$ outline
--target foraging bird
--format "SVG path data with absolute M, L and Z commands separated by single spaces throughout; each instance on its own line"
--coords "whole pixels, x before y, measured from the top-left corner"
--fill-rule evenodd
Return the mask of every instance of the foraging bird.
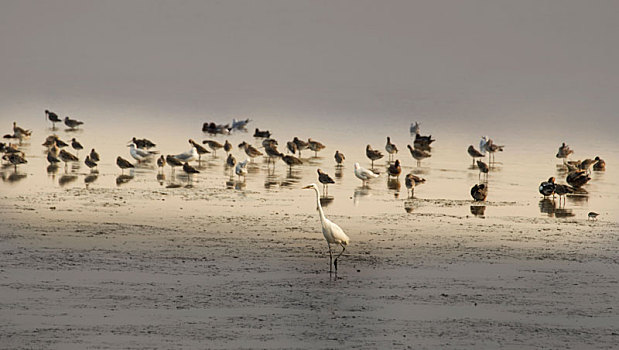
M 117 166 L 121 168 L 122 174 L 124 174 L 124 170 L 130 168 L 134 168 L 134 165 L 132 164 L 127 160 L 119 156 L 118 156 L 116 160 L 116 162 Z
M 472 197 L 476 201 L 484 201 L 486 198 L 488 193 L 486 184 L 477 184 L 472 187 L 470 192 Z
M 597 220 L 597 217 L 601 214 L 594 212 L 589 212 L 588 214 L 588 218 L 587 220 L 591 219 L 592 220 Z
M 92 160 L 89 155 L 87 155 L 84 162 L 87 167 L 91 169 L 97 167 L 97 163 Z
M 593 166 L 593 170 L 598 171 L 604 171 L 605 169 L 606 164 L 605 161 L 598 156 L 596 156 L 594 160 L 596 161 Z
M 555 179 L 554 177 L 550 177 L 547 181 L 542 182 L 539 187 L 539 192 L 545 197 L 553 195 L 554 196 L 556 184 L 555 186 Z
M 328 185 L 331 184 L 335 183 L 335 182 L 327 173 L 323 173 L 321 169 L 317 169 L 318 177 L 320 183 L 323 184 L 323 191 L 325 194 L 325 196 L 328 195 Z
M 216 153 L 217 149 L 223 148 L 223 145 L 220 143 L 214 140 L 203 140 L 202 143 L 204 144 L 208 144 L 209 148 L 211 148 L 212 151 L 213 149 L 213 155 L 216 156 Z
M 235 157 L 231 154 L 228 154 L 228 156 L 226 160 L 226 165 L 229 167 L 234 167 L 236 165 L 236 161 Z
M 23 155 L 18 153 L 8 153 L 4 155 L 3 155 L 2 159 L 6 161 L 7 161 L 14 166 L 15 172 L 17 171 L 17 165 L 23 164 L 27 163 L 27 161 Z
M 401 175 L 401 168 L 400 161 L 396 159 L 395 163 L 394 164 L 390 164 L 387 170 L 388 170 L 388 176 L 399 177 L 400 173 Z
M 374 168 L 373 163 L 376 160 L 383 158 L 383 154 L 380 151 L 372 149 L 370 145 L 368 144 L 366 147 L 366 155 L 371 161 L 371 165 L 372 169 Z
M 575 188 L 579 188 L 586 184 L 591 178 L 586 172 L 585 170 L 578 170 L 580 171 L 569 172 L 566 178 L 566 182 L 570 185 Z
M 313 140 L 310 137 L 308 140 L 308 148 L 313 151 L 315 152 L 315 157 L 317 157 L 317 153 L 325 148 L 325 145 L 317 141 Z
M 556 158 L 562 159 L 565 161 L 566 158 L 574 152 L 574 151 L 570 149 L 570 147 L 563 142 L 561 146 L 560 146 L 556 155 Z
M 288 141 L 286 144 L 288 151 L 294 155 L 297 151 L 297 145 L 292 141 Z
M 387 137 L 387 142 L 385 148 L 385 149 L 389 155 L 389 160 L 391 161 L 392 159 L 394 154 L 398 152 L 398 149 L 396 145 L 392 143 L 391 142 L 390 137 Z
M 484 162 L 480 160 L 477 160 L 477 165 L 480 172 L 479 173 L 479 177 L 481 177 L 481 175 L 483 172 L 487 181 L 489 170 L 489 169 L 488 165 Z
M 195 148 L 197 153 L 198 153 L 198 161 L 201 162 L 201 155 L 204 154 L 211 153 L 207 149 L 202 146 L 194 141 L 193 139 L 189 139 L 188 142 Z
M 281 157 L 282 161 L 288 165 L 289 167 L 289 172 L 293 171 L 292 170 L 292 166 L 297 165 L 301 165 L 303 164 L 302 160 L 292 155 L 286 155 L 282 154 Z
M 59 118 L 57 114 L 48 110 L 45 110 L 45 114 L 48 120 L 52 122 L 53 126 L 52 130 L 53 129 L 55 129 L 55 123 L 60 122 L 62 122 L 63 121 Z
M 77 138 L 72 138 L 71 140 L 71 144 L 72 148 L 76 150 L 78 153 L 79 155 L 79 150 L 82 150 L 83 148 L 83 146 L 75 139 Z
M 75 119 L 72 119 L 67 116 L 64 120 L 65 125 L 71 129 L 75 129 L 79 127 L 80 125 L 84 124 L 83 122 Z
M 182 162 L 189 162 L 200 158 L 200 156 L 197 151 L 196 147 L 192 147 L 191 149 L 185 152 L 175 155 L 173 157 Z
M 415 175 L 411 173 L 410 173 L 405 176 L 405 185 L 407 189 L 407 193 L 409 189 L 411 191 L 409 199 L 413 197 L 415 187 L 418 185 L 425 183 L 425 179 Z
M 90 153 L 90 157 L 92 161 L 97 162 L 101 161 L 100 160 L 99 154 L 96 152 L 94 148 L 93 148 Z
M 343 153 L 340 153 L 337 149 L 336 152 L 334 156 L 336 162 L 338 166 L 342 164 L 345 159 L 345 157 Z
M 237 164 L 235 168 L 235 172 L 238 177 L 238 178 L 240 182 L 240 177 L 243 176 L 245 182 L 246 173 L 247 175 L 247 170 L 246 168 L 249 161 L 248 157 L 246 160 L 237 163 Z
M 304 149 L 308 148 L 309 144 L 306 142 L 296 137 L 293 138 L 293 143 L 295 143 L 297 150 L 299 153 L 299 158 L 301 158 L 301 151 Z
M 320 194 L 316 184 L 310 184 L 302 188 L 305 189 L 313 189 L 316 194 L 317 209 L 319 213 L 323 235 L 328 244 L 330 259 L 330 264 L 329 271 L 332 272 L 332 265 L 334 266 L 336 275 L 337 273 L 337 263 L 338 259 L 344 252 L 350 241 L 349 237 L 344 232 L 339 226 L 325 217 L 320 201 Z M 342 251 L 333 259 L 331 244 L 337 244 L 342 247 Z
M 569 186 L 562 184 L 555 184 L 555 193 L 559 196 L 559 200 L 560 204 L 563 197 L 563 201 L 565 205 L 565 196 L 568 194 L 574 193 L 574 190 Z
M 65 161 L 65 166 L 66 166 L 68 162 L 76 162 L 80 160 L 74 155 L 70 153 L 63 149 L 59 151 L 59 157 L 64 163 Z
M 166 164 L 166 160 L 164 156 L 162 154 L 157 160 L 157 165 L 161 170 L 162 171 Z
M 480 158 L 484 157 L 484 155 L 475 149 L 473 145 L 470 145 L 467 150 L 468 154 L 473 158 L 473 165 L 475 165 L 475 162 L 476 158 Z
M 166 163 L 172 168 L 172 171 L 174 171 L 175 167 L 182 166 L 183 164 L 184 163 L 175 157 L 176 156 L 171 155 L 167 155 L 165 159 Z
M 232 149 L 232 144 L 227 140 L 225 140 L 225 142 L 223 146 L 224 150 L 227 153 L 225 154 L 229 154 L 229 153 Z
M 254 135 L 254 137 L 263 138 L 270 138 L 271 134 L 271 132 L 267 130 L 261 131 L 257 128 L 256 127 Z
M 141 139 L 137 139 L 136 137 L 133 137 L 131 141 L 129 141 L 135 144 L 137 148 L 144 149 L 148 149 L 152 148 L 156 146 L 153 142 L 145 138 Z
M 185 162 L 183 165 L 183 171 L 187 174 L 190 181 L 192 180 L 192 174 L 196 174 L 201 172 L 199 171 L 190 165 L 189 166 L 188 162 Z
M 379 175 L 371 171 L 364 168 L 360 167 L 359 163 L 355 163 L 354 166 L 354 173 L 356 177 L 362 180 L 362 185 L 365 185 L 365 182 L 368 181 L 373 178 L 377 178 Z
M 409 145 L 407 145 L 408 148 L 413 158 L 417 160 L 417 166 L 419 167 L 421 163 L 421 160 L 431 157 L 431 154 L 423 150 L 416 148 L 414 148 Z

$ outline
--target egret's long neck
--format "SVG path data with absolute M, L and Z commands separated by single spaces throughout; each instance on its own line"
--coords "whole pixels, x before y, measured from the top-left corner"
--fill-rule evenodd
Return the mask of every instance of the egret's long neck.
M 325 217 L 320 201 L 320 195 L 318 189 L 314 188 L 315 194 L 316 192 L 317 209 L 318 209 L 321 221 L 322 222 L 324 222 L 325 218 Z

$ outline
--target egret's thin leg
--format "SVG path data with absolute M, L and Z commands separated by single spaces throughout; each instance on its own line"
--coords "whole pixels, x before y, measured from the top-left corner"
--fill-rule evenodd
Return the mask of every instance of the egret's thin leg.
M 328 246 L 330 258 L 330 263 L 329 272 L 332 273 L 332 269 L 333 261 L 332 251 L 330 245 L 330 243 L 328 243 Z
M 339 257 L 343 254 L 345 250 L 345 246 L 344 245 L 340 243 L 340 244 L 342 247 L 343 248 L 341 252 L 338 254 L 334 260 L 335 273 L 336 272 L 337 274 L 337 261 Z

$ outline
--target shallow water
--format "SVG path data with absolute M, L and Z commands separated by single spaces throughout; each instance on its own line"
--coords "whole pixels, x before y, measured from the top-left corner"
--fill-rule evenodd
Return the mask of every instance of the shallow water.
M 422 121 L 422 135 L 432 134 L 437 140 L 433 145 L 431 158 L 424 160 L 418 168 L 405 145 L 412 142 L 406 125 L 391 125 L 383 123 L 372 128 L 357 125 L 341 128 L 339 123 L 315 125 L 309 120 L 299 121 L 296 127 L 291 127 L 291 122 L 251 121 L 247 133 L 239 132 L 226 136 L 209 136 L 201 132 L 201 123 L 211 119 L 188 117 L 143 123 L 147 117 L 122 119 L 117 116 L 110 124 L 103 119 L 87 120 L 83 129 L 71 131 L 58 124 L 58 130 L 51 130 L 49 123 L 29 118 L 21 126 L 33 129 L 33 137 L 21 144 L 29 162 L 15 170 L 5 165 L 0 170 L 0 190 L 8 199 L 57 193 L 79 187 L 93 189 L 134 189 L 184 193 L 182 197 L 168 196 L 168 202 L 148 204 L 152 199 L 127 196 L 146 210 L 172 210 L 191 197 L 192 192 L 208 196 L 209 190 L 222 190 L 229 194 L 229 199 L 242 198 L 245 202 L 223 207 L 214 206 L 210 203 L 193 203 L 211 214 L 229 214 L 240 213 L 263 214 L 280 208 L 289 212 L 313 212 L 313 192 L 300 190 L 303 185 L 314 182 L 318 183 L 316 169 L 320 168 L 332 176 L 337 182 L 329 187 L 329 196 L 321 201 L 327 214 L 353 216 L 400 213 L 493 217 L 554 217 L 558 220 L 567 218 L 586 220 L 589 210 L 601 213 L 600 220 L 615 222 L 619 221 L 619 192 L 613 167 L 619 160 L 612 144 L 598 140 L 565 138 L 575 152 L 572 159 L 594 158 L 597 154 L 607 161 L 608 169 L 603 172 L 592 171 L 592 179 L 581 194 L 569 196 L 564 206 L 551 199 L 543 200 L 537 189 L 540 182 L 554 175 L 559 183 L 565 183 L 565 171 L 554 155 L 563 140 L 523 135 L 513 132 L 490 136 L 499 144 L 506 144 L 505 151 L 496 154 L 496 162 L 489 174 L 489 193 L 486 203 L 473 203 L 468 190 L 478 181 L 478 173 L 466 151 L 469 144 L 478 145 L 480 135 L 460 133 Z M 265 159 L 258 157 L 249 167 L 249 173 L 245 182 L 239 182 L 224 165 L 226 156 L 222 149 L 217 152 L 217 156 L 205 155 L 200 164 L 193 162 L 202 173 L 194 175 L 192 183 L 179 167 L 173 174 L 167 166 L 161 175 L 154 162 L 142 164 L 124 176 L 114 162 L 119 155 L 135 163 L 126 146 L 131 137 L 146 137 L 154 141 L 162 154 L 176 154 L 189 150 L 189 137 L 199 142 L 212 137 L 222 143 L 227 139 L 234 145 L 233 154 L 239 160 L 246 156 L 237 146 L 243 139 L 259 147 L 261 140 L 252 137 L 255 127 L 271 130 L 278 141 L 280 151 L 284 151 L 286 142 L 296 136 L 305 139 L 311 137 L 328 145 L 316 158 L 310 150 L 303 151 L 304 165 L 289 171 L 281 159 L 269 167 Z M 384 153 L 385 136 L 390 136 L 400 150 L 396 157 L 402 162 L 403 170 L 399 180 L 388 180 L 386 174 L 387 156 L 374 164 L 381 175 L 364 188 L 353 173 L 354 161 L 369 169 L 371 163 L 365 156 L 365 144 L 370 144 Z M 79 154 L 80 162 L 49 171 L 42 143 L 46 136 L 54 132 L 67 142 L 75 136 L 85 148 Z M 417 187 L 413 198 L 408 198 L 403 176 L 410 171 L 425 178 L 428 182 Z M 97 173 L 92 173 L 83 163 L 86 154 L 93 146 L 102 157 Z M 333 158 L 336 148 L 346 155 L 344 167 L 337 167 Z M 11 123 L 5 115 L 2 124 L 8 133 L 11 129 Z M 97 213 L 83 213 L 96 218 Z

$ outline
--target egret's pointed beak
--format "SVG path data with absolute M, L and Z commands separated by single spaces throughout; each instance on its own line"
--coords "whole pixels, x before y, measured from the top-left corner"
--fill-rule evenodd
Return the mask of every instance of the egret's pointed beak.
M 309 189 L 313 187 L 311 185 L 307 185 L 307 186 L 302 187 L 302 189 Z

